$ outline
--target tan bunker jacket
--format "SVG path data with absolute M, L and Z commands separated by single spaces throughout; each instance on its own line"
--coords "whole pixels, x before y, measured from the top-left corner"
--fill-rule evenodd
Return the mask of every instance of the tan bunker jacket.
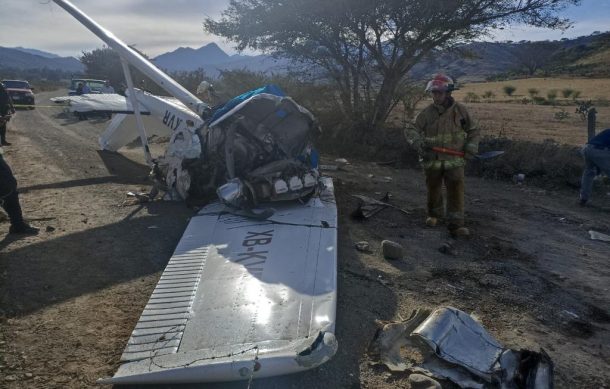
M 407 140 L 420 154 L 420 160 L 425 169 L 450 169 L 465 166 L 465 158 L 432 151 L 432 147 L 441 147 L 464 152 L 467 158 L 477 154 L 480 133 L 478 127 L 471 118 L 465 107 L 452 99 L 451 105 L 448 107 L 432 104 L 427 107 L 416 117 L 415 122 L 407 126 L 405 130 L 405 136 Z

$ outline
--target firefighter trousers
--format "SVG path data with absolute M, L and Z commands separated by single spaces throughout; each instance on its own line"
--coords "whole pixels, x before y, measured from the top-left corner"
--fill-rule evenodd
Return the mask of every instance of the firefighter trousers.
M 429 217 L 442 218 L 445 216 L 445 208 L 443 198 L 443 184 L 446 188 L 446 213 L 449 229 L 455 229 L 464 226 L 464 167 L 445 169 L 443 165 L 440 169 L 426 169 L 425 171 L 427 190 L 427 211 Z

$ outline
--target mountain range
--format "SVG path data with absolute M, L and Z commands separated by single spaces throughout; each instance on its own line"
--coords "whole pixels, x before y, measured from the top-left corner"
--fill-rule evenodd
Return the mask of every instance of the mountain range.
M 276 59 L 267 55 L 257 55 L 253 56 L 239 55 L 229 55 L 225 52 L 215 43 L 211 43 L 196 49 L 185 47 L 181 47 L 173 51 L 158 56 L 152 59 L 153 63 L 162 69 L 172 72 L 175 71 L 191 71 L 199 68 L 203 68 L 208 76 L 216 78 L 219 75 L 221 70 L 228 70 L 245 69 L 257 72 L 282 71 L 291 61 L 284 59 Z
M 16 48 L 12 48 L 0 47 L 0 69 L 4 68 L 24 70 L 39 69 L 45 69 L 59 70 L 72 73 L 83 73 L 84 67 L 80 61 L 73 57 L 63 57 L 50 53 L 34 49 L 28 49 L 20 47 Z
M 488 78 L 513 72 L 522 74 L 526 60 L 537 62 L 537 68 L 547 73 L 592 76 L 610 75 L 610 71 L 607 65 L 610 55 L 610 32 L 597 33 L 573 39 L 564 39 L 557 41 L 533 42 L 526 41 L 516 42 L 476 42 L 464 45 L 453 51 L 435 51 L 412 69 L 411 76 L 418 79 L 429 77 L 433 72 L 443 71 L 464 81 L 484 80 Z M 218 77 L 222 70 L 235 70 L 242 69 L 258 72 L 272 72 L 281 73 L 291 64 L 291 60 L 264 55 L 230 55 L 225 52 L 214 42 L 198 48 L 180 47 L 173 51 L 152 58 L 152 62 L 160 68 L 170 72 L 195 70 L 202 67 L 209 77 Z M 75 57 L 61 57 L 54 54 L 34 49 L 21 47 L 13 48 L 0 47 L 0 69 L 54 69 L 76 74 L 84 72 L 84 67 Z M 528 55 L 534 58 L 520 58 Z

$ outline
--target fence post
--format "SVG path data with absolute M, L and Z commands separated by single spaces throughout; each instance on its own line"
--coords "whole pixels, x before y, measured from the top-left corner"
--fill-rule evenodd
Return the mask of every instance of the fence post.
M 595 108 L 590 108 L 588 112 L 587 118 L 588 130 L 588 140 L 590 140 L 595 136 L 596 130 L 596 116 L 597 110 L 596 112 Z

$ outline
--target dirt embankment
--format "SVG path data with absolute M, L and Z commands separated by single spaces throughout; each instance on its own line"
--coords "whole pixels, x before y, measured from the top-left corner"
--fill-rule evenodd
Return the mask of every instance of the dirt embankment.
M 451 305 L 478 316 L 495 337 L 510 348 L 544 348 L 555 362 L 557 388 L 597 388 L 609 385 L 610 301 L 607 243 L 589 240 L 588 230 L 610 233 L 610 196 L 596 196 L 593 207 L 581 208 L 575 205 L 575 189 L 547 190 L 538 186 L 472 177 L 467 178 L 467 220 L 474 236 L 470 240 L 454 242 L 455 254 L 446 256 L 437 249 L 450 238 L 443 227 L 431 229 L 423 227 L 425 186 L 419 169 L 400 168 L 356 160 L 346 170 L 334 172 L 340 218 L 337 323 L 338 355 L 320 368 L 298 375 L 255 380 L 252 387 L 270 389 L 299 388 L 409 388 L 407 375 L 392 375 L 369 358 L 365 350 L 375 331 L 375 320 L 400 320 L 414 309 Z M 20 181 L 25 214 L 44 229 L 40 236 L 21 239 L 4 238 L 0 244 L 0 388 L 93 388 L 97 378 L 113 374 L 130 334 L 192 212 L 181 204 L 154 202 L 144 207 L 120 207 L 127 191 L 148 188 L 139 150 L 126 150 L 124 156 L 97 152 L 96 138 L 106 124 L 101 121 L 75 122 L 41 109 L 19 113 L 8 132 L 13 144 L 6 155 Z M 377 197 L 388 191 L 393 194 L 392 203 L 411 211 L 409 216 L 389 210 L 366 222 L 352 220 L 350 214 L 356 206 L 355 193 Z M 387 261 L 380 255 L 380 243 L 387 238 L 402 244 L 406 254 L 401 261 Z M 246 388 L 246 382 L 223 385 L 171 386 L 189 388 Z M 353 244 L 363 240 L 370 242 L 371 252 L 359 253 Z M 373 156 L 381 162 L 401 156 L 383 152 Z M 0 237 L 5 235 L 9 224 L 0 222 Z M 335 160 L 327 155 L 325 163 Z

